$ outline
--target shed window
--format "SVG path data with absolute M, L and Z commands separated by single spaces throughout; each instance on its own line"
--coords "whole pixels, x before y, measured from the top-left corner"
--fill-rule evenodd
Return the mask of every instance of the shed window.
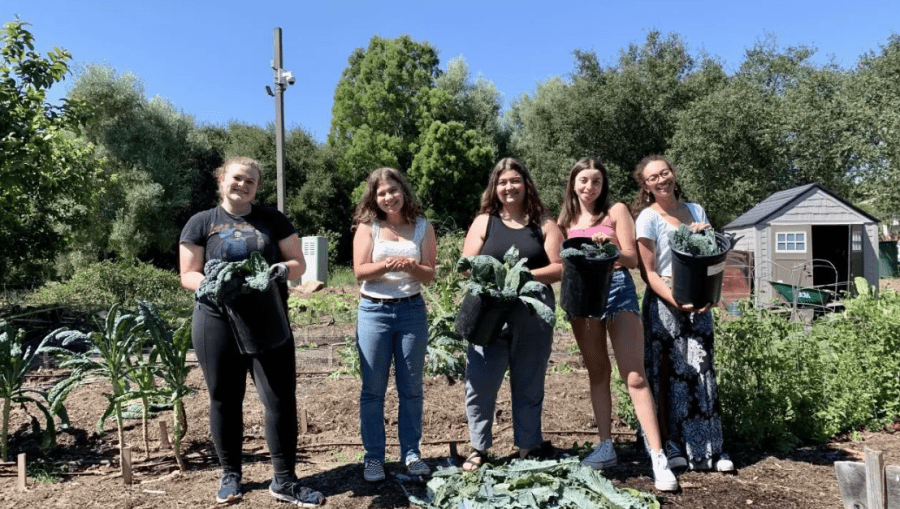
M 806 232 L 782 232 L 780 233 L 776 233 L 776 252 L 783 253 L 805 253 L 807 250 Z
M 853 231 L 851 239 L 851 248 L 853 252 L 862 252 L 862 233 L 859 231 Z

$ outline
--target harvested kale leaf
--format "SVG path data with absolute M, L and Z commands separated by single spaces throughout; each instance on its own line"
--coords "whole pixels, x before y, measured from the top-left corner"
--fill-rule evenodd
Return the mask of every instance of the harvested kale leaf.
M 268 264 L 259 252 L 254 252 L 248 259 L 234 262 L 228 262 L 218 259 L 209 260 L 204 267 L 205 278 L 201 283 L 195 294 L 197 299 L 205 296 L 214 302 L 222 304 L 229 302 L 237 295 L 254 292 L 263 292 L 269 289 L 270 281 L 268 273 Z
M 562 250 L 560 254 L 563 259 L 573 259 L 577 258 L 594 259 L 602 259 L 611 258 L 617 256 L 619 252 L 615 245 L 611 242 L 607 242 L 601 245 L 591 242 L 583 244 L 577 248 L 567 248 Z
M 669 238 L 672 249 L 677 251 L 695 256 L 707 256 L 719 254 L 721 251 L 716 242 L 715 233 L 710 229 L 705 229 L 698 232 L 693 232 L 686 224 L 682 224 L 674 231 L 669 233 Z
M 555 312 L 538 299 L 540 293 L 546 285 L 534 280 L 532 273 L 525 265 L 527 258 L 520 258 L 518 250 L 514 245 L 505 254 L 503 263 L 491 256 L 481 255 L 460 258 L 457 264 L 457 271 L 461 273 L 470 270 L 470 278 L 466 285 L 466 291 L 474 296 L 485 295 L 496 299 L 500 302 L 508 302 L 518 299 L 525 303 L 532 312 L 536 312 L 544 321 L 551 325 L 555 324 Z

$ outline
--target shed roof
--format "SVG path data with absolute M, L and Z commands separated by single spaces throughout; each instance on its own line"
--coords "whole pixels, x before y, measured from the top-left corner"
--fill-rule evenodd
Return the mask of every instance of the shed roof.
M 724 227 L 724 229 L 733 229 L 753 226 L 767 222 L 772 217 L 778 213 L 792 206 L 799 201 L 801 197 L 814 188 L 822 191 L 847 206 L 860 215 L 876 223 L 878 219 L 862 210 L 833 193 L 819 183 L 814 183 L 776 192 L 771 195 L 746 212 L 735 219 Z

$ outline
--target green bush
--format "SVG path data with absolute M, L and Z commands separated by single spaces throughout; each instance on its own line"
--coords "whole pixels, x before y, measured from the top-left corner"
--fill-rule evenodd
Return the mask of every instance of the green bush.
M 137 301 L 148 301 L 154 303 L 165 318 L 182 320 L 189 315 L 193 302 L 193 294 L 181 287 L 179 276 L 174 272 L 157 268 L 149 264 L 140 262 L 135 263 L 104 261 L 92 264 L 76 271 L 72 278 L 63 282 L 50 282 L 39 288 L 29 296 L 28 301 L 30 305 L 56 305 L 89 310 L 103 310 L 117 305 L 133 309 Z
M 788 450 L 801 439 L 821 439 L 814 413 L 822 400 L 822 370 L 818 348 L 810 348 L 802 325 L 761 309 L 745 307 L 739 319 L 728 322 L 717 316 L 715 335 L 715 358 L 724 432 L 727 443 L 738 442 L 752 449 L 769 448 Z
M 890 289 L 877 296 L 864 282 L 857 282 L 861 289 L 858 297 L 845 300 L 845 312 L 828 314 L 815 321 L 810 328 L 745 304 L 741 318 L 731 321 L 716 320 L 716 362 L 725 438 L 729 443 L 738 442 L 750 448 L 775 447 L 784 451 L 801 441 L 823 441 L 840 432 L 862 428 L 881 429 L 900 413 L 900 295 Z

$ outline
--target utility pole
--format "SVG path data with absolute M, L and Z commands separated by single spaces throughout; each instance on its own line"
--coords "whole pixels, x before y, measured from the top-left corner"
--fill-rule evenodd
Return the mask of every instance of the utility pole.
M 284 100 L 283 95 L 288 85 L 295 84 L 295 79 L 290 71 L 285 71 L 282 67 L 282 30 L 277 26 L 274 30 L 274 58 L 271 63 L 274 74 L 275 93 L 267 86 L 267 92 L 275 97 L 276 111 L 275 129 L 276 147 L 276 156 L 277 204 L 278 210 L 284 213 L 284 203 L 285 199 L 284 184 L 284 120 L 283 116 Z

